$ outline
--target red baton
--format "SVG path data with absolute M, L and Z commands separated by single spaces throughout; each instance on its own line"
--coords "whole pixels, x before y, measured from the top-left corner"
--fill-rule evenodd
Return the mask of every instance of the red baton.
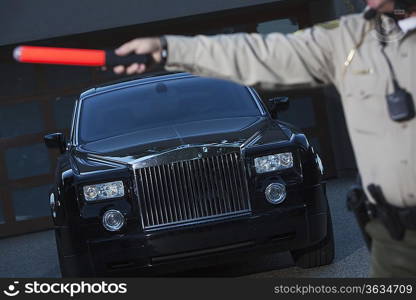
M 142 55 L 132 54 L 125 56 L 119 56 L 115 54 L 113 50 L 100 50 L 84 49 L 62 48 L 49 47 L 27 46 L 20 46 L 14 49 L 13 56 L 18 62 L 27 63 L 54 64 L 63 65 L 86 66 L 98 67 L 99 66 L 109 66 L 122 65 L 127 66 L 136 63 L 149 65 L 154 62 L 151 55 Z

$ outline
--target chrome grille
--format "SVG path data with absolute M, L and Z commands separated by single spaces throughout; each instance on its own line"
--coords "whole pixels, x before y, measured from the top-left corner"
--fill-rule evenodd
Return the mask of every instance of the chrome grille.
M 250 211 L 250 206 L 248 190 L 244 167 L 237 152 L 227 154 L 171 163 L 136 169 L 137 186 L 144 228 L 153 228 L 184 223 L 240 214 Z

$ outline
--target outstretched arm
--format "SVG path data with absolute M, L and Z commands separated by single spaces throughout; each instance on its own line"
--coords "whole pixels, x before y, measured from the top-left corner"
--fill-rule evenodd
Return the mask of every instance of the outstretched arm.
M 246 85 L 281 86 L 314 86 L 332 83 L 335 74 L 333 63 L 332 50 L 333 40 L 337 35 L 338 28 L 330 30 L 318 27 L 314 27 L 299 33 L 287 35 L 276 33 L 266 35 L 245 33 L 210 36 L 199 35 L 192 37 L 169 35 L 165 36 L 168 47 L 168 54 L 165 69 L 171 71 L 186 71 L 198 75 L 226 79 Z M 138 54 L 152 53 L 155 60 L 160 63 L 160 55 L 161 47 L 159 38 L 149 38 L 145 39 L 137 39 L 121 46 L 116 52 L 120 55 L 125 55 L 134 51 Z M 115 72 L 120 73 L 126 71 L 130 74 L 147 71 L 144 65 L 135 64 L 126 69 L 120 66 L 115 68 Z

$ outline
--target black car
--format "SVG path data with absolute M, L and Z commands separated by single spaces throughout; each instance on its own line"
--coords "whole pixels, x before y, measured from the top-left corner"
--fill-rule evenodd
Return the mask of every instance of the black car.
M 60 148 L 61 154 L 58 160 L 55 184 L 49 195 L 62 276 L 109 276 L 134 274 L 140 276 L 170 272 L 242 258 L 246 255 L 290 250 L 297 266 L 309 268 L 331 263 L 334 256 L 334 245 L 331 219 L 327 201 L 325 183 L 321 180 L 323 169 L 320 158 L 303 134 L 295 128 L 272 117 L 288 103 L 286 98 L 271 99 L 272 108 L 268 110 L 254 89 L 226 81 L 199 77 L 182 73 L 145 78 L 94 88 L 82 93 L 75 105 L 70 136 L 68 140 L 60 132 L 45 136 L 46 146 Z

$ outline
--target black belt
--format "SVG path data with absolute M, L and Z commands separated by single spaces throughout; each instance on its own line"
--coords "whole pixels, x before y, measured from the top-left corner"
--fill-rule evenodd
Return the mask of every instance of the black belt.
M 400 222 L 406 229 L 415 230 L 416 230 L 416 208 L 414 207 L 403 208 L 399 207 L 392 206 L 391 210 L 392 209 L 396 211 L 396 213 L 395 213 L 400 221 Z M 376 218 L 382 214 L 385 212 L 377 212 L 381 209 L 376 206 L 377 205 L 370 204 L 371 217 Z
M 393 239 L 402 240 L 404 236 L 406 229 L 411 230 L 416 230 L 416 207 L 408 207 L 404 208 L 395 206 L 387 202 L 382 191 L 380 187 L 373 184 L 368 185 L 368 190 L 372 197 L 376 201 L 376 205 L 369 203 L 367 204 L 370 213 L 370 217 L 379 219 L 390 233 Z

